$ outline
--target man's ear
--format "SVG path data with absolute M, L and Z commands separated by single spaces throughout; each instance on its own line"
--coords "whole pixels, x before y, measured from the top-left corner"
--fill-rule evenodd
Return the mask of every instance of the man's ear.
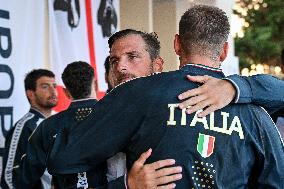
M 162 72 L 163 70 L 164 60 L 160 57 L 159 57 L 155 59 L 153 65 L 154 72 Z
M 107 72 L 106 71 L 104 75 L 105 79 L 105 82 L 108 83 L 109 83 L 109 80 Z
M 176 54 L 179 56 L 181 55 L 181 45 L 180 36 L 177 34 L 175 34 L 174 45 L 174 49 Z
M 68 99 L 72 100 L 73 98 L 70 93 L 66 88 L 63 88 L 63 91 L 65 95 L 66 95 Z
M 226 58 L 228 54 L 228 51 L 229 47 L 228 42 L 225 42 L 223 46 L 223 47 L 220 57 L 220 61 L 223 62 Z
M 91 96 L 92 98 L 96 98 L 97 100 L 97 88 L 98 84 L 97 86 L 97 81 L 95 77 L 93 79 L 92 91 L 93 95 L 92 93 Z
M 26 90 L 26 95 L 30 102 L 31 104 L 34 100 L 35 96 L 35 92 L 32 90 Z

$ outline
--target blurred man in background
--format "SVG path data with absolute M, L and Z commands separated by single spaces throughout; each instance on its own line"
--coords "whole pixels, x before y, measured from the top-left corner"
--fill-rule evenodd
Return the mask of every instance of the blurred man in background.
M 58 101 L 56 88 L 55 75 L 51 71 L 43 69 L 37 69 L 33 70 L 27 74 L 24 81 L 26 94 L 28 100 L 31 106 L 29 112 L 22 117 L 15 125 L 10 131 L 5 144 L 5 150 L 3 172 L 1 180 L 1 187 L 4 189 L 12 189 L 14 180 L 13 176 L 15 171 L 18 169 L 22 158 L 26 155 L 26 150 L 28 139 L 33 132 L 40 123 L 46 118 L 50 116 L 52 112 L 52 108 L 56 106 Z M 41 178 L 36 181 L 35 189 L 43 188 L 48 189 L 50 188 L 51 180 L 51 176 L 46 172 Z

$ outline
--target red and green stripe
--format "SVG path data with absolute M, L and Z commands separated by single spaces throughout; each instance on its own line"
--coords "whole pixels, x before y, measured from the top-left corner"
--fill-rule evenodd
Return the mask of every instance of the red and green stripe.
M 198 143 L 197 146 L 197 150 L 200 154 L 201 156 L 205 158 L 210 156 L 213 152 L 214 148 L 215 137 L 212 136 L 199 133 Z

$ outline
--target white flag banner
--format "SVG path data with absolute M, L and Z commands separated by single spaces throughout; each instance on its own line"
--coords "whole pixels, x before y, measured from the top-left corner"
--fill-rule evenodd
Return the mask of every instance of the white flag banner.
M 24 78 L 26 73 L 33 69 L 46 67 L 47 63 L 47 43 L 47 11 L 45 1 L 31 0 L 20 1 L 16 0 L 0 0 L 0 128 L 0 174 L 2 174 L 2 157 L 4 150 L 5 139 L 8 132 L 15 122 L 27 112 L 29 108 L 29 104 L 26 97 L 24 87 Z
M 88 62 L 93 66 L 97 80 L 97 89 L 98 97 L 101 98 L 107 89 L 107 84 L 105 83 L 104 72 L 105 74 L 104 64 L 105 58 L 109 55 L 109 50 L 107 40 L 118 28 L 118 20 L 119 0 L 84 0 L 86 1 L 78 0 L 67 1 L 61 0 L 55 0 L 53 1 L 49 1 L 49 15 L 50 37 L 50 58 L 51 70 L 55 71 L 56 75 L 59 76 L 57 79 L 59 85 L 59 96 L 60 100 L 58 105 L 54 110 L 59 111 L 66 108 L 68 101 L 63 93 L 61 86 L 63 86 L 60 76 L 66 65 L 74 61 L 78 61 L 79 60 Z
M 33 69 L 44 68 L 49 69 L 55 73 L 59 88 L 59 105 L 54 109 L 57 111 L 67 108 L 68 102 L 62 93 L 62 87 L 61 74 L 66 65 L 74 61 L 85 61 L 91 64 L 94 68 L 98 83 L 98 96 L 102 97 L 107 88 L 104 77 L 104 62 L 109 52 L 107 41 L 109 36 L 119 28 L 119 0 L 50 0 L 46 1 L 32 0 L 18 1 L 20 0 L 0 0 L 0 127 L 0 175 L 2 172 L 2 158 L 4 150 L 5 140 L 8 132 L 15 122 L 27 112 L 30 106 L 25 95 L 24 84 L 24 75 Z
M 86 19 L 86 10 L 85 1 L 79 0 L 66 1 L 64 0 L 48 0 L 49 24 L 49 51 L 50 67 L 57 77 L 56 80 L 58 85 L 59 99 L 59 103 L 55 110 L 59 111 L 67 108 L 69 104 L 69 100 L 65 96 L 62 89 L 63 85 L 61 78 L 61 74 L 66 66 L 68 64 L 74 61 L 81 61 L 90 62 L 89 51 L 87 28 Z
M 94 10 L 93 13 L 94 33 L 96 45 L 95 50 L 96 64 L 97 70 L 104 70 L 104 63 L 106 58 L 109 54 L 109 50 L 107 41 L 112 34 L 118 30 L 120 23 L 118 17 L 119 19 L 119 1 L 117 0 L 102 0 L 98 1 L 94 0 L 93 3 Z M 99 91 L 106 91 L 107 89 L 107 85 L 104 81 L 104 73 L 103 71 L 99 71 L 97 72 L 98 76 L 98 87 Z M 98 43 L 101 46 L 97 46 Z
M 74 61 L 79 60 L 89 62 L 89 49 L 87 31 L 86 22 L 85 5 L 85 1 L 73 0 L 74 1 L 57 0 L 52 1 L 48 1 L 49 5 L 49 23 L 50 57 L 51 70 L 59 77 L 66 66 L 66 65 Z M 60 77 L 56 79 L 59 85 L 62 85 Z

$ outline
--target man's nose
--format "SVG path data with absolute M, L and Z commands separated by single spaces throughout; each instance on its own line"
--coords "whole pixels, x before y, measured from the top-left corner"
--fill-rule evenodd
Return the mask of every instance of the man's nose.
M 57 90 L 55 86 L 50 87 L 50 90 L 49 90 L 52 95 L 56 95 L 57 97 Z
M 117 64 L 117 71 L 119 72 L 123 72 L 127 71 L 128 67 L 128 60 L 125 58 L 121 58 Z

